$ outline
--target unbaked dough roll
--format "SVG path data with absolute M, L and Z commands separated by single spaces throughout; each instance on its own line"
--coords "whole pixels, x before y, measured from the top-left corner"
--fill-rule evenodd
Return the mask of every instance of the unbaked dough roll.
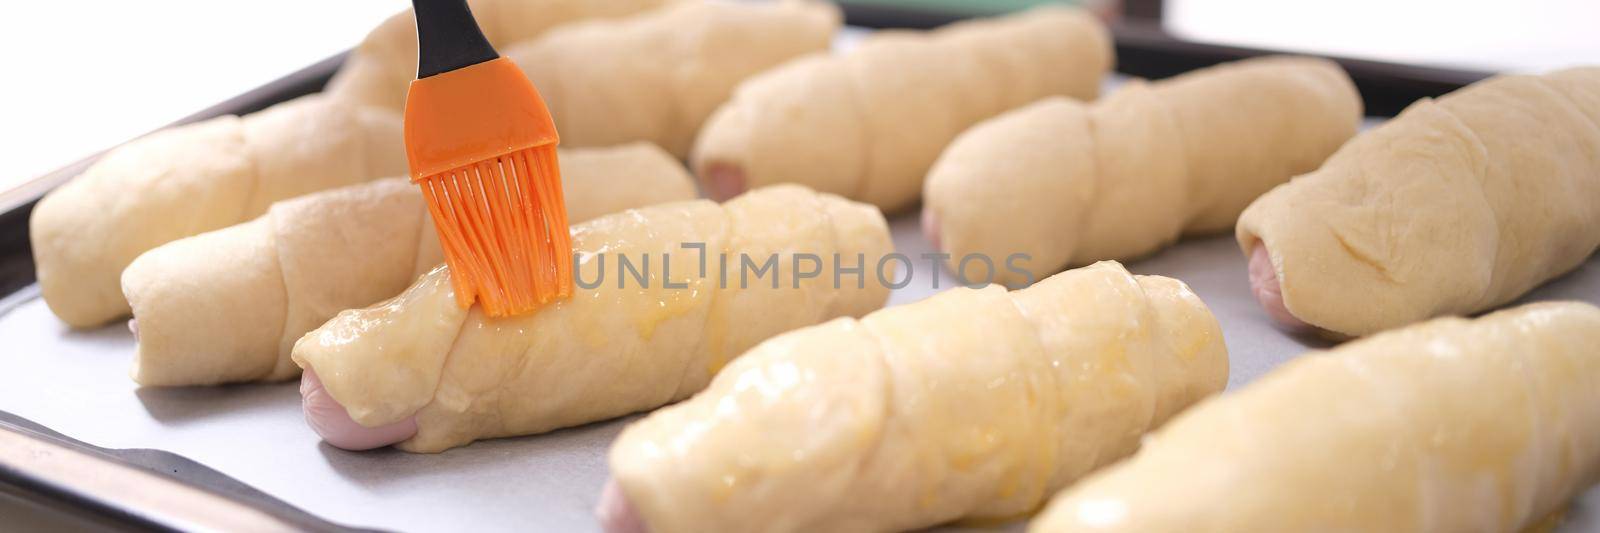
M 31 214 L 30 234 L 41 292 L 51 311 L 73 327 L 95 327 L 130 311 L 118 285 L 121 272 L 137 255 L 166 242 L 250 220 L 276 201 L 311 192 L 407 172 L 399 114 L 312 94 L 243 117 L 227 116 L 159 131 L 111 150 L 79 176 L 46 195 Z
M 416 28 L 413 11 L 407 9 L 388 18 L 370 32 L 352 52 L 330 82 L 327 90 L 364 103 L 400 112 L 403 108 L 410 82 L 416 78 L 418 59 Z M 498 49 L 532 39 L 558 25 L 585 19 L 613 18 L 645 12 L 675 0 L 468 0 L 468 4 L 487 39 Z
M 1051 7 L 998 18 L 958 23 L 932 32 L 887 31 L 872 34 L 856 50 L 840 55 L 818 54 L 799 59 L 746 81 L 712 117 L 698 138 L 692 160 L 694 170 L 714 197 L 728 197 L 753 187 L 792 181 L 892 210 L 910 206 L 918 199 L 924 174 L 946 144 L 968 126 L 1003 111 L 1052 94 L 1092 100 L 1113 60 L 1109 34 L 1093 16 L 1078 9 Z
M 610 450 L 612 473 L 618 486 L 601 505 L 602 520 L 615 531 L 622 515 L 633 514 L 649 533 L 708 531 L 887 531 L 917 529 L 957 519 L 1002 519 L 1026 515 L 1061 487 L 1096 468 L 1134 452 L 1142 434 L 1180 410 L 1227 385 L 1228 365 L 1221 329 L 1204 304 L 1180 280 L 1131 274 L 1112 261 L 1056 275 L 1027 289 L 1009 293 L 997 286 L 954 289 L 920 302 L 879 311 L 859 320 L 841 319 L 774 337 L 737 359 L 694 399 L 656 412 L 625 430 Z
M 1303 322 L 1341 335 L 1360 336 L 1442 315 L 1473 313 L 1504 304 L 1579 265 L 1600 246 L 1600 67 L 1586 67 L 1537 76 L 1499 76 L 1437 99 L 1420 101 L 1389 122 L 1357 137 L 1317 170 L 1271 191 L 1252 204 L 1240 218 L 1236 235 L 1243 251 L 1259 265 L 1255 281 L 1258 297 L 1285 322 Z
M 277 203 L 266 214 L 252 222 L 170 242 L 141 255 L 123 272 L 123 290 L 133 310 L 138 343 L 132 377 L 145 386 L 209 385 L 230 382 L 291 379 L 300 373 L 288 356 L 295 341 L 342 310 L 363 307 L 398 294 L 419 276 L 444 260 L 420 192 L 402 176 L 316 193 Z M 643 143 L 616 148 L 564 150 L 561 155 L 563 188 L 570 220 L 581 221 L 635 207 L 693 199 L 696 191 L 688 173 L 674 158 L 657 147 Z
M 729 97 L 742 80 L 797 56 L 828 49 L 841 18 L 837 8 L 825 2 L 686 2 L 633 17 L 569 24 L 551 31 L 540 38 L 504 49 L 505 55 L 516 61 L 538 88 L 548 104 L 564 146 L 601 146 L 640 140 L 652 141 L 680 157 L 686 157 L 695 135 L 711 112 Z
M 1018 253 L 1017 269 L 998 269 L 996 281 L 1013 285 L 1043 278 L 1068 266 L 1108 259 L 1130 259 L 1146 255 L 1186 234 L 1214 233 L 1231 228 L 1239 213 L 1260 194 L 1298 174 L 1313 170 L 1355 133 L 1362 115 L 1361 98 L 1339 65 L 1319 58 L 1270 57 L 1223 64 L 1148 84 L 1133 81 L 1093 106 L 1052 97 L 988 120 L 963 133 L 944 152 L 929 173 L 925 187 L 924 232 L 953 257 L 985 253 L 997 263 Z
M 484 438 L 533 434 L 637 412 L 684 398 L 703 388 L 727 361 L 772 334 L 838 317 L 864 314 L 883 305 L 889 291 L 883 284 L 834 277 L 829 268 L 837 259 L 847 266 L 874 263 L 892 251 L 886 222 L 876 209 L 794 185 L 757 190 L 721 205 L 701 200 L 633 210 L 574 226 L 572 243 L 579 259 L 576 295 L 527 316 L 489 320 L 476 307 L 467 312 L 455 305 L 446 267 L 437 268 L 395 299 L 367 309 L 343 312 L 296 343 L 292 359 L 306 370 L 308 420 L 332 445 L 364 448 L 382 444 L 334 428 L 378 430 L 400 423 L 416 427 L 398 447 L 413 452 L 436 452 Z M 822 267 L 816 277 L 797 276 L 802 262 L 807 273 Z M 813 253 L 821 265 L 801 257 Z
M 1409 532 L 1520 531 L 1551 513 L 1600 475 L 1600 310 L 1586 303 L 1537 303 L 1474 320 L 1447 318 L 1379 335 L 1325 352 L 1303 356 L 1239 391 L 1209 400 L 1182 414 L 1147 440 L 1137 455 L 1086 480 L 1056 498 L 1029 529 L 1036 532 L 1405 531 Z

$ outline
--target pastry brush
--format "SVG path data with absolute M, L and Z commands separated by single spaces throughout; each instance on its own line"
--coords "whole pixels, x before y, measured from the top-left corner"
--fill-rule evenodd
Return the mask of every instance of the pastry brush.
M 538 90 L 512 60 L 500 56 L 484 36 L 464 0 L 413 0 L 419 46 L 417 79 L 410 84 L 404 115 L 404 135 L 412 180 L 423 192 L 453 279 L 457 303 L 465 308 L 478 301 L 488 316 L 521 315 L 572 292 L 572 254 L 556 149 L 559 135 Z

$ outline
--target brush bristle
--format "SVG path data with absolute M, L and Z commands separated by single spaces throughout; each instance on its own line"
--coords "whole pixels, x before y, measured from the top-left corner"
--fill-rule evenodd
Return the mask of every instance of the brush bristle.
M 419 183 L 429 208 L 452 276 L 458 302 L 464 308 L 477 301 L 488 315 L 496 317 L 526 314 L 556 299 L 571 296 L 573 282 L 571 244 L 555 145 L 547 145 L 514 152 L 423 178 Z

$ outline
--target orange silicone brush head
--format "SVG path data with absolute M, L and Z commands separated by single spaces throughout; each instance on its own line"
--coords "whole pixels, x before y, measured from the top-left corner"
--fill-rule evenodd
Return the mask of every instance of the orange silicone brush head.
M 405 109 L 404 133 L 412 177 L 424 194 L 451 272 L 458 303 L 465 308 L 477 301 L 488 315 L 497 317 L 528 313 L 553 300 L 571 295 L 573 282 L 571 244 L 557 156 L 558 137 L 552 119 L 536 88 L 511 60 L 501 57 L 412 81 Z

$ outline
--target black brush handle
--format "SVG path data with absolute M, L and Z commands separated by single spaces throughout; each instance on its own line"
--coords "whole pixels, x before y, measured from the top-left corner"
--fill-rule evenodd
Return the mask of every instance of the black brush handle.
M 480 29 L 465 0 L 413 0 L 419 47 L 418 80 L 442 73 L 489 61 L 499 57 Z

